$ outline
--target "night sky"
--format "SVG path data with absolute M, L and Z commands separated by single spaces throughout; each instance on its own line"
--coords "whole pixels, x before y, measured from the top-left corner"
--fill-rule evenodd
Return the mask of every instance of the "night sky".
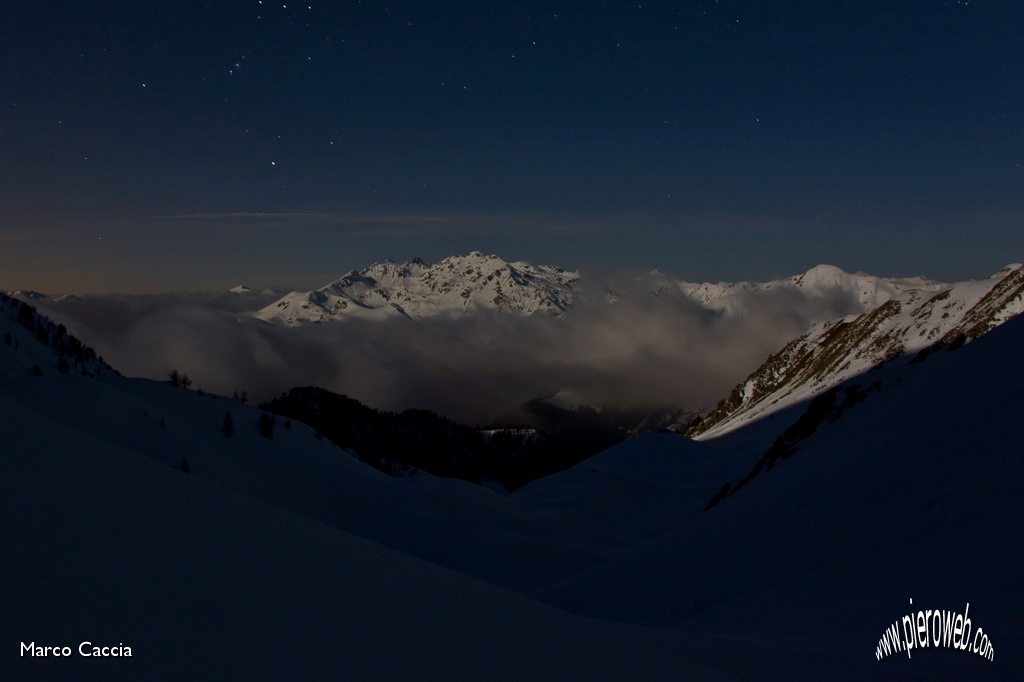
M 49 293 L 223 289 L 242 282 L 258 287 L 313 287 L 377 260 L 439 259 L 476 249 L 506 258 L 595 270 L 656 267 L 688 280 L 765 279 L 797 273 L 822 262 L 881 275 L 924 275 L 947 280 L 983 277 L 1024 256 L 1024 2 L 971 0 L 752 2 L 285 2 L 43 2 L 6 5 L 0 28 L 0 289 L 31 288 Z

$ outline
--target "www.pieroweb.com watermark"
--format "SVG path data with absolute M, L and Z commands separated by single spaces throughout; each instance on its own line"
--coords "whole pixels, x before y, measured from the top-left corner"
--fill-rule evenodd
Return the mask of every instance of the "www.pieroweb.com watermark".
M 903 616 L 901 620 L 897 621 L 884 632 L 876 650 L 876 659 L 880 660 L 894 653 L 906 652 L 909 659 L 913 649 L 922 649 L 932 647 L 942 647 L 958 649 L 972 652 L 994 662 L 994 647 L 988 636 L 980 626 L 974 631 L 972 622 L 968 615 L 970 606 L 968 602 L 963 613 L 945 610 L 923 610 Z M 913 598 L 909 602 L 913 606 Z

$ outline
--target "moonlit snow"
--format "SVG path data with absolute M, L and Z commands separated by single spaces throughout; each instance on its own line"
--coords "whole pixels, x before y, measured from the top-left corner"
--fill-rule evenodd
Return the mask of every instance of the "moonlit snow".
M 507 496 L 460 481 L 429 477 L 391 478 L 374 471 L 298 423 L 261 437 L 257 407 L 152 380 L 123 378 L 90 364 L 86 375 L 56 371 L 57 351 L 20 326 L 10 300 L 0 312 L 0 335 L 11 333 L 12 344 L 0 343 L 0 440 L 6 470 L 0 512 L 5 557 L 0 574 L 8 590 L 0 626 L 6 646 L 3 679 L 677 679 L 1013 679 L 1021 668 L 1022 554 L 1021 462 L 1024 319 L 1014 317 L 957 350 L 937 352 L 918 363 L 892 363 L 872 373 L 880 388 L 800 441 L 794 453 L 706 512 L 705 505 L 724 483 L 740 480 L 808 404 L 800 402 L 703 443 L 665 432 L 636 438 Z M 909 610 L 908 602 L 970 610 L 995 645 L 995 661 L 948 649 L 875 661 L 875 647 L 884 629 Z M 19 642 L 75 647 L 87 640 L 98 646 L 131 646 L 131 659 L 33 658 L 14 654 Z M 229 411 L 237 432 L 228 438 L 221 428 Z

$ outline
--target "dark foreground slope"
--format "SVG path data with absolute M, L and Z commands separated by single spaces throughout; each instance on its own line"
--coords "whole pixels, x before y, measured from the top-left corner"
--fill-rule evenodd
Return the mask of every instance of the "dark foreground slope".
M 822 679 L 894 676 L 909 679 L 1019 679 L 1024 668 L 1021 614 L 1024 609 L 1024 498 L 1020 495 L 1024 471 L 1024 363 L 1019 362 L 1024 340 L 1024 318 L 1018 317 L 958 350 L 918 363 L 879 370 L 871 375 L 881 386 L 799 439 L 793 452 L 756 476 L 738 492 L 623 555 L 537 592 L 537 596 L 564 608 L 597 617 L 664 627 L 731 648 L 736 656 L 723 655 L 722 666 L 739 674 L 757 659 L 765 676 L 792 679 L 818 666 Z M 944 648 L 909 657 L 904 653 L 876 662 L 875 650 L 883 630 L 906 614 L 927 609 L 964 610 L 968 603 L 975 628 L 983 627 L 997 650 L 994 661 Z M 700 445 L 734 457 L 746 450 L 754 459 L 772 439 L 772 422 L 764 420 Z M 551 480 L 526 487 L 522 494 L 538 494 Z M 738 481 L 755 463 L 747 458 L 746 470 L 728 480 Z
M 800 440 L 798 449 L 708 511 L 701 510 L 723 481 L 737 481 L 753 468 L 782 428 L 766 419 L 703 443 L 664 433 L 637 438 L 506 496 L 451 478 L 388 478 L 356 460 L 300 424 L 265 435 L 259 427 L 261 411 L 230 400 L 150 381 L 17 371 L 0 377 L 0 537 L 5 551 L 0 583 L 8 587 L 0 617 L 0 679 L 717 679 L 1020 679 L 1024 506 L 1021 499 L 1024 386 L 1024 319 L 1013 319 L 955 352 L 877 371 L 880 388 Z M 995 646 L 994 661 L 947 649 L 874 660 L 881 633 L 911 610 L 910 599 L 923 609 L 966 610 Z M 130 661 L 18 657 L 20 642 L 75 647 L 82 641 L 133 647 Z M 229 436 L 222 427 L 228 411 L 237 429 Z M 53 348 L 39 345 L 37 361 Z

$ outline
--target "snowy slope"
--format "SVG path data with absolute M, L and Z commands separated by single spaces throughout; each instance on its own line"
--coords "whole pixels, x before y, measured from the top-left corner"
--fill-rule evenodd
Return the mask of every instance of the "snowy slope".
M 259 436 L 259 410 L 229 400 L 150 381 L 55 374 L 0 376 L 0 452 L 7 474 L 0 500 L 0 537 L 12 558 L 0 563 L 3 584 L 17 585 L 0 616 L 4 641 L 118 640 L 147 653 L 127 675 L 111 661 L 84 668 L 79 661 L 46 661 L 44 673 L 11 654 L 0 660 L 2 679 L 358 678 L 363 679 L 714 679 L 719 670 L 738 679 L 1014 679 L 1021 668 L 1022 542 L 1021 463 L 1024 318 L 1016 318 L 953 353 L 937 353 L 921 364 L 891 363 L 875 374 L 881 388 L 797 444 L 800 449 L 707 512 L 702 507 L 725 481 L 738 482 L 764 455 L 764 420 L 703 443 L 664 433 L 635 439 L 507 497 L 460 481 L 423 477 L 392 479 L 371 470 L 301 425 L 277 423 L 272 441 Z M 990 633 L 998 652 L 994 664 L 958 651 L 877 662 L 873 654 L 881 632 L 907 611 L 909 597 L 926 608 L 964 608 Z M 503 591 L 499 587 L 576 613 L 620 624 L 567 616 Z M 238 430 L 230 438 L 221 431 L 226 411 Z M 16 322 L 0 316 L 0 333 Z
M 4 429 L 6 480 L 19 482 L 0 495 L 0 532 L 6 557 L 0 564 L 0 581 L 8 587 L 0 620 L 0 638 L 5 644 L 0 671 L 3 680 L 287 680 L 340 679 L 379 680 L 565 680 L 678 679 L 680 674 L 707 680 L 736 679 L 687 658 L 685 649 L 668 650 L 647 642 L 642 630 L 569 615 L 352 535 L 230 492 L 197 477 L 153 462 L 17 406 L 5 405 L 5 412 L 22 426 L 19 438 Z M 76 651 L 83 640 L 98 646 L 129 646 L 132 658 L 82 659 Z M 72 659 L 19 657 L 20 643 L 73 648 Z
M 958 344 L 978 336 L 1024 310 L 1024 265 L 1014 264 L 1004 268 L 987 280 L 965 282 L 942 286 L 938 289 L 911 289 L 889 300 L 871 312 L 819 324 L 772 356 L 743 382 L 691 433 L 701 438 L 714 437 L 818 394 L 883 362 L 904 357 L 905 362 L 922 350 L 937 345 Z
M 2 679 L 318 679 L 326 676 L 359 679 L 622 679 L 636 674 L 648 679 L 676 679 L 681 672 L 703 679 L 730 679 L 690 657 L 686 646 L 667 649 L 648 642 L 644 630 L 576 618 L 349 534 L 349 530 L 500 584 L 540 584 L 575 570 L 601 548 L 583 550 L 559 520 L 476 486 L 443 478 L 393 479 L 379 474 L 299 424 L 278 423 L 270 441 L 258 433 L 259 410 L 233 401 L 147 380 L 55 374 L 0 377 L 0 452 L 11 486 L 0 495 L 0 533 L 8 560 L 0 563 L 0 581 L 19 588 L 9 596 L 0 619 L 3 641 L 76 646 L 81 641 L 132 646 L 131 661 L 35 660 L 4 656 Z M 230 412 L 236 432 L 225 435 L 222 417 Z M 45 361 L 53 349 L 39 345 L 35 357 Z M 2 317 L 0 331 L 18 324 Z
M 88 376 L 113 376 L 118 373 L 103 361 L 93 350 L 68 333 L 65 327 L 53 323 L 34 309 L 30 303 L 0 293 L 0 377 L 28 376 L 34 373 L 41 375 L 64 373 Z
M 604 618 L 655 625 L 686 632 L 709 647 L 722 646 L 723 668 L 738 673 L 748 670 L 752 658 L 760 664 L 758 679 L 815 679 L 861 679 L 1019 679 L 1024 642 L 1019 625 L 1024 593 L 1019 577 L 1024 569 L 1024 507 L 1018 486 L 1024 471 L 1021 454 L 1024 371 L 1018 352 L 1024 340 L 1024 317 L 1017 317 L 956 352 L 939 355 L 924 363 L 887 366 L 874 375 L 881 387 L 834 421 L 826 420 L 793 453 L 731 497 L 636 550 L 544 590 L 538 596 L 570 610 Z M 993 663 L 960 651 L 940 650 L 876 661 L 873 651 L 885 627 L 918 607 L 962 610 L 968 602 L 975 624 L 990 634 L 998 650 Z M 745 428 L 696 446 L 723 448 Z
M 560 316 L 573 301 L 579 275 L 553 266 L 534 266 L 524 262 L 508 263 L 497 257 L 475 251 L 463 256 L 452 256 L 432 265 L 418 259 L 403 264 L 379 263 L 359 271 L 354 271 L 320 289 L 308 292 L 293 292 L 256 313 L 257 318 L 270 322 L 293 326 L 307 322 L 318 322 L 355 316 L 404 316 L 412 318 L 458 315 L 477 310 L 487 310 L 526 315 L 541 312 Z

